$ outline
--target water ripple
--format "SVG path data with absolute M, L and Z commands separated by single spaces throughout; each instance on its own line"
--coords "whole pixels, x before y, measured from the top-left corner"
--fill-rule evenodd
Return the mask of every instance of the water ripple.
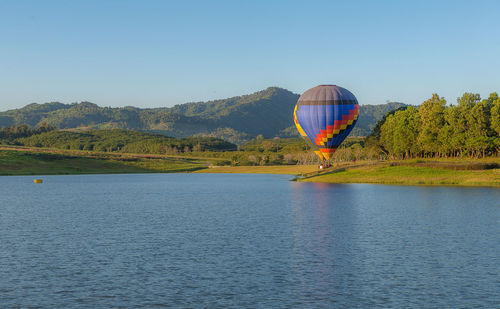
M 0 177 L 0 308 L 34 307 L 57 308 L 67 307 L 84 308 L 109 307 L 125 308 L 154 307 L 209 308 L 232 307 L 265 308 L 292 308 L 459 307 L 497 307 L 500 302 L 500 245 L 497 240 L 500 230 L 500 190 L 484 188 L 423 187 L 309 184 L 289 182 L 289 176 L 257 175 L 150 174 L 134 175 L 44 176 L 44 185 L 32 185 L 32 177 Z

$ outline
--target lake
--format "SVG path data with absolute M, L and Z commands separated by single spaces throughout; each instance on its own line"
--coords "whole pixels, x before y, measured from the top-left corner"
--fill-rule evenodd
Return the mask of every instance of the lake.
M 386 186 L 382 185 L 297 183 L 289 181 L 292 177 L 281 175 L 196 174 L 42 176 L 44 184 L 33 184 L 34 176 L 0 177 L 0 307 L 43 307 L 52 308 L 75 307 L 194 307 L 301 308 L 314 307 L 337 308 L 411 307 L 444 308 L 499 307 L 500 300 L 500 189 L 489 188 Z

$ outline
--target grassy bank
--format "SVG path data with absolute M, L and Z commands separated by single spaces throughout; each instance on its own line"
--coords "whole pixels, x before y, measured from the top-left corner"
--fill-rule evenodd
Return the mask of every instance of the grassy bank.
M 78 174 L 111 173 L 191 172 L 214 173 L 256 173 L 302 175 L 317 171 L 317 165 L 279 165 L 257 166 L 217 166 L 217 162 L 225 159 L 208 157 L 179 155 L 133 154 L 86 151 L 78 150 L 67 150 L 18 146 L 0 146 L 0 175 L 30 175 L 53 174 Z
M 500 187 L 500 170 L 492 160 L 484 163 L 475 161 L 471 162 L 454 160 L 450 161 L 443 160 L 434 162 L 390 162 L 380 163 L 370 162 L 355 164 L 348 166 L 340 166 L 330 171 L 326 171 L 320 174 L 297 179 L 298 181 L 309 182 L 342 183 L 367 183 L 384 184 L 407 185 L 446 185 L 469 186 L 496 186 Z
M 0 153 L 0 175 L 38 175 L 61 174 L 92 174 L 123 173 L 188 172 L 206 168 L 206 166 L 197 162 L 164 158 L 145 158 L 129 156 L 101 156 L 95 153 L 87 155 L 80 154 L 78 155 L 61 152 L 62 153 L 54 153 L 14 150 L 2 150 Z

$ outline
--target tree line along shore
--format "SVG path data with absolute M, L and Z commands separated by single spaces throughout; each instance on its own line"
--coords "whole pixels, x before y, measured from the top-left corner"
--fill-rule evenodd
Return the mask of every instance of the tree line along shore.
M 401 108 L 388 113 L 377 125 L 373 132 L 366 141 L 368 147 L 375 147 L 375 151 L 383 152 L 393 159 L 434 158 L 466 157 L 475 158 L 491 156 L 498 156 L 500 148 L 500 99 L 497 93 L 493 93 L 486 99 L 481 100 L 479 94 L 467 93 L 457 99 L 457 105 L 446 105 L 446 100 L 436 94 L 417 107 L 410 106 Z

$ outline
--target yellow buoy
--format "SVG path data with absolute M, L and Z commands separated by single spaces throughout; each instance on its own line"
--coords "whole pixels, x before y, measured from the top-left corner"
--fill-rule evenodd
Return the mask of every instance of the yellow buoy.
M 34 181 L 32 182 L 37 183 L 43 183 L 43 180 L 41 179 L 34 179 Z

